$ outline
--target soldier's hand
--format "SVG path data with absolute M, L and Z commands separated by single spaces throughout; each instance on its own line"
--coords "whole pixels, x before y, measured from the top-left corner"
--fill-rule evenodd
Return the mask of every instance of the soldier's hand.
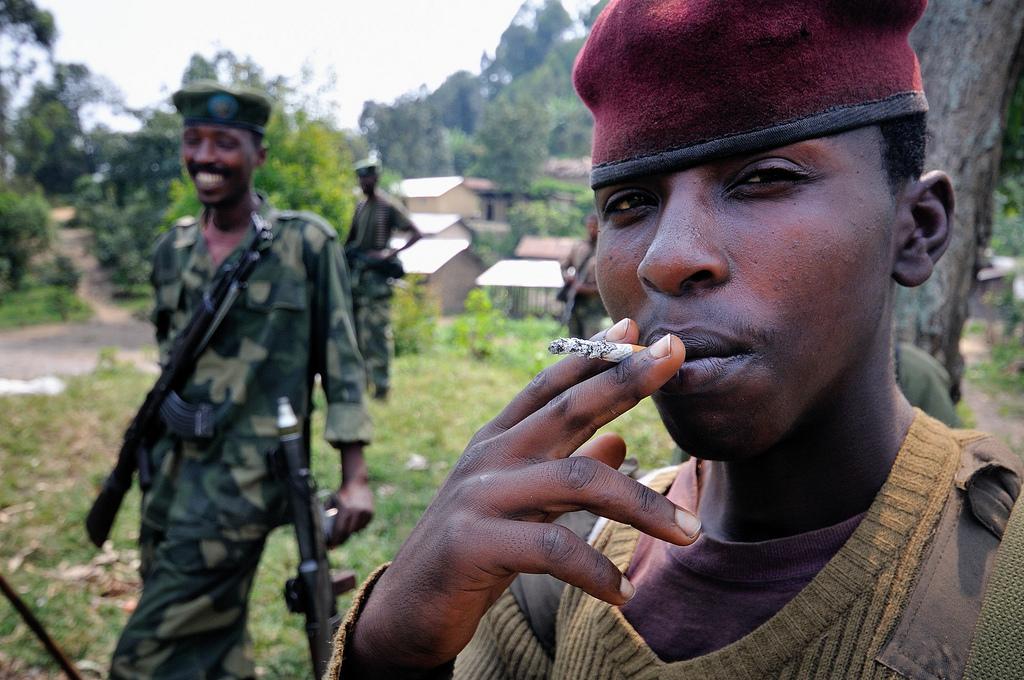
M 681 341 L 668 337 L 619 364 L 571 357 L 548 368 L 475 436 L 394 561 L 375 586 L 355 627 L 346 658 L 345 677 L 402 677 L 435 668 L 453 659 L 471 639 L 482 616 L 519 572 L 550 574 L 610 603 L 620 605 L 632 596 L 632 587 L 610 561 L 565 527 L 549 523 L 561 513 L 585 508 L 597 514 L 629 524 L 654 537 L 682 545 L 692 543 L 699 531 L 699 520 L 659 494 L 616 471 L 626 453 L 625 442 L 615 434 L 590 439 L 595 431 L 651 394 L 676 373 L 685 357 Z M 629 320 L 608 333 L 608 340 L 637 343 L 638 328 Z
M 329 547 L 333 547 L 342 543 L 350 536 L 364 528 L 372 519 L 374 512 L 373 495 L 369 484 L 364 480 L 356 480 L 343 484 L 332 496 L 328 504 L 337 510 L 334 520 L 329 543 Z

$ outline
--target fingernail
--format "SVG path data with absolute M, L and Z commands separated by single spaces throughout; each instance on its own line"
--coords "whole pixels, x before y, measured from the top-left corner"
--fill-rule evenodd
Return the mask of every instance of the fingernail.
M 624 318 L 611 327 L 605 334 L 605 339 L 613 342 L 617 342 L 625 338 L 625 335 L 629 325 L 629 320 Z
M 629 601 L 635 595 L 635 588 L 631 582 L 623 575 L 620 584 L 620 593 L 625 601 Z
M 657 359 L 664 358 L 671 354 L 671 335 L 665 335 L 650 347 L 650 352 L 651 356 Z
M 689 538 L 694 539 L 700 534 L 701 528 L 701 523 L 698 517 L 678 507 L 675 512 L 675 520 L 677 524 Z

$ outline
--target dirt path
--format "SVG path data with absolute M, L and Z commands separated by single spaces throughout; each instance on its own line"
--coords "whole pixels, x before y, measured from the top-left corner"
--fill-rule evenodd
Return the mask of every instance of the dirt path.
M 151 327 L 145 322 L 133 318 L 129 312 L 111 304 L 111 285 L 89 249 L 90 234 L 85 229 L 60 229 L 57 250 L 68 256 L 83 273 L 77 294 L 93 308 L 94 316 L 88 322 L 35 326 L 0 332 L 0 378 L 28 379 L 49 375 L 71 375 L 91 372 L 95 367 L 102 349 L 115 348 L 117 359 L 129 361 L 144 370 L 156 372 L 156 354 Z
M 1002 439 L 1015 451 L 1024 457 L 1024 420 L 1021 416 L 1024 412 L 1024 396 L 1002 393 L 993 395 L 965 379 L 962 384 L 963 398 L 975 416 L 977 429 L 988 432 Z M 966 364 L 970 366 L 986 360 L 989 355 L 989 350 L 984 338 L 978 335 L 963 336 L 960 347 Z

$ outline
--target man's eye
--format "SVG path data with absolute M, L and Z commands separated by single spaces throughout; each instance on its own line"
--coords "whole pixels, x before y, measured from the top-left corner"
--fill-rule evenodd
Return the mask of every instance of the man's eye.
M 750 185 L 766 185 L 785 182 L 794 182 L 804 179 L 806 175 L 791 169 L 785 168 L 763 168 L 751 172 L 739 179 L 735 186 Z
M 615 213 L 624 212 L 653 204 L 653 199 L 648 195 L 638 192 L 630 192 L 612 197 L 607 203 L 605 207 L 605 214 L 608 215 Z

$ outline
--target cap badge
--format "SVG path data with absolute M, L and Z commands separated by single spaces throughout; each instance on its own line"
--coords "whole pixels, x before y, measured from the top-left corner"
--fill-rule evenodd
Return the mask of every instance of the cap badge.
M 215 118 L 226 120 L 232 120 L 238 112 L 239 106 L 237 99 L 229 94 L 223 93 L 219 93 L 210 97 L 207 105 L 210 115 Z

